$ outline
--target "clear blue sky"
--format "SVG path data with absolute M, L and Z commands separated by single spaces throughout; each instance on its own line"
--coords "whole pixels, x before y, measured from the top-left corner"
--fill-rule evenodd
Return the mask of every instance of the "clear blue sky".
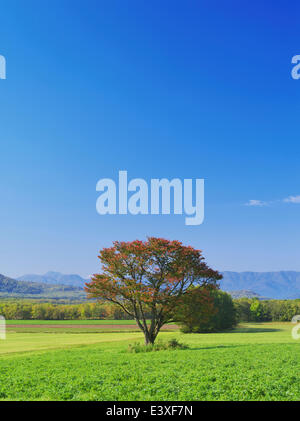
M 202 249 L 209 265 L 220 270 L 300 270 L 300 203 L 283 202 L 287 197 L 300 195 L 299 158 L 300 81 L 290 77 L 292 55 L 300 54 L 299 3 L 295 1 L 204 1 L 74 0 L 6 0 L 1 3 L 0 26 L 0 53 L 7 59 L 7 80 L 0 80 L 0 169 L 0 273 L 13 276 L 50 270 L 87 275 L 99 269 L 97 254 L 99 249 L 115 240 L 145 239 L 149 235 L 177 239 Z M 197 227 L 184 226 L 184 216 L 101 216 L 96 213 L 96 182 L 103 177 L 116 178 L 119 170 L 127 170 L 130 178 L 205 178 L 205 222 Z M 263 206 L 244 206 L 250 200 L 261 200 Z

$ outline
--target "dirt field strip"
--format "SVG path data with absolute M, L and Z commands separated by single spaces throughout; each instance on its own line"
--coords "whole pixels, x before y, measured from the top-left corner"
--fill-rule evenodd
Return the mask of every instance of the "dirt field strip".
M 79 325 L 69 324 L 49 324 L 45 325 L 37 324 L 9 324 L 8 327 L 11 328 L 53 328 L 64 329 L 68 328 L 73 329 L 81 328 L 94 329 L 119 329 L 117 330 L 124 329 L 134 329 L 139 330 L 138 326 L 131 324 L 126 325 L 122 324 L 117 325 L 117 324 L 106 325 L 106 324 L 91 325 L 77 324 Z M 165 325 L 161 328 L 164 329 L 170 329 L 174 330 L 178 329 L 178 325 Z

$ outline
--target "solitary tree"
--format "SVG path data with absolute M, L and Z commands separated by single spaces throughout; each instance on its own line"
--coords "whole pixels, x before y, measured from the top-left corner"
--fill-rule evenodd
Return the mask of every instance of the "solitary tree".
M 144 333 L 146 344 L 153 344 L 161 328 L 164 324 L 172 321 L 175 310 L 181 303 L 182 298 L 189 290 L 191 286 L 196 285 L 215 288 L 218 280 L 223 277 L 217 272 L 209 268 L 206 264 L 200 250 L 184 246 L 179 241 L 169 241 L 164 239 L 151 237 L 146 241 L 121 242 L 115 241 L 113 247 L 102 249 L 99 256 L 102 266 L 102 273 L 93 275 L 91 282 L 86 284 L 86 290 L 88 297 L 102 299 L 117 304 L 129 315 L 135 319 L 138 326 Z M 151 322 L 147 323 L 147 315 Z

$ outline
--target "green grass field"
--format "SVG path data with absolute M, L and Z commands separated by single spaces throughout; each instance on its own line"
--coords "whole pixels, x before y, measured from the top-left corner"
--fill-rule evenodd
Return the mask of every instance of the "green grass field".
M 300 400 L 300 343 L 291 338 L 291 329 L 293 325 L 289 323 L 266 323 L 264 324 L 243 324 L 232 332 L 215 334 L 183 334 L 179 332 L 161 332 L 160 339 L 176 338 L 189 345 L 191 349 L 133 354 L 127 352 L 128 344 L 137 341 L 142 341 L 142 334 L 138 332 L 106 333 L 66 333 L 56 330 L 51 333 L 46 332 L 26 333 L 8 331 L 7 340 L 0 340 L 0 400 L 7 400 Z

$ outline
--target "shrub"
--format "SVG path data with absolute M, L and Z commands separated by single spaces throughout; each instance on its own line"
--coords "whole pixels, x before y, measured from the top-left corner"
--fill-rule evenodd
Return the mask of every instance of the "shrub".
M 130 344 L 128 348 L 128 352 L 131 353 L 151 352 L 155 351 L 168 350 L 178 350 L 189 349 L 188 345 L 179 342 L 175 339 L 172 339 L 166 342 L 158 341 L 157 343 L 153 344 L 149 344 L 147 345 L 136 342 L 134 344 Z
M 195 288 L 192 294 L 187 295 L 184 305 L 178 310 L 177 321 L 181 327 L 182 333 L 204 333 L 224 331 L 233 328 L 236 324 L 236 312 L 233 301 L 230 295 L 225 292 L 218 290 L 208 290 L 208 297 L 211 303 L 211 308 L 209 312 L 203 311 L 203 307 L 199 298 L 197 300 L 197 293 L 201 296 L 203 295 L 203 290 Z

